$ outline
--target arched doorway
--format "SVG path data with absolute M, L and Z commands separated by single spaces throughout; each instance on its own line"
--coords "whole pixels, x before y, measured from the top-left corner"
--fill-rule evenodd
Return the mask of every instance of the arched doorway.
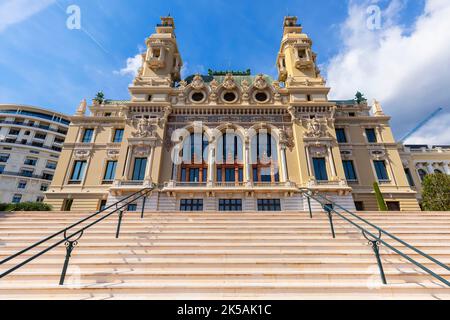
M 183 147 L 181 153 L 182 162 L 181 162 L 177 180 L 181 182 L 198 183 L 205 182 L 207 181 L 208 165 L 208 154 L 207 149 L 209 144 L 207 138 L 204 133 L 192 133 L 183 140 Z
M 219 183 L 236 184 L 243 183 L 244 179 L 244 165 L 243 156 L 244 148 L 242 138 L 237 134 L 233 132 L 224 132 L 219 138 L 217 142 L 216 155 L 215 159 L 216 167 L 216 182 Z
M 251 151 L 252 181 L 255 183 L 276 183 L 280 181 L 279 165 L 278 158 L 278 143 L 271 133 L 264 130 L 261 130 L 251 138 Z

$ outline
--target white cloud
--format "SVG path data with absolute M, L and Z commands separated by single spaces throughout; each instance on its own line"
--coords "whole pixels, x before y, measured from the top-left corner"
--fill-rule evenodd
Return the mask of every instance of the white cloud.
M 367 25 L 367 9 L 374 1 L 355 2 L 350 1 L 347 19 L 341 27 L 341 33 L 343 48 L 339 54 L 332 58 L 327 66 L 328 84 L 332 87 L 331 98 L 346 99 L 352 98 L 358 89 L 370 99 L 376 98 L 381 101 L 386 113 L 393 116 L 392 126 L 399 133 L 404 133 L 411 129 L 429 114 L 439 107 L 447 107 L 439 116 L 409 139 L 408 143 L 450 144 L 450 92 L 448 88 L 450 81 L 450 44 L 448 34 L 450 27 L 450 0 L 426 0 L 424 10 L 410 29 L 397 23 L 397 18 L 403 7 L 403 1 L 391 0 L 388 7 L 382 12 L 382 24 L 380 30 L 368 30 Z
M 186 61 L 184 61 L 181 70 L 181 78 L 184 79 L 189 76 L 195 74 L 202 74 L 202 75 L 206 74 L 206 69 L 204 65 L 199 64 L 192 66 Z
M 38 0 L 40 1 L 32 0 L 3 0 L 0 6 L 0 32 L 2 32 L 12 25 L 22 22 L 34 15 L 38 13 L 53 3 L 57 0 Z
M 126 63 L 126 67 L 121 69 L 120 71 L 116 71 L 113 73 L 118 74 L 125 76 L 126 75 L 131 75 L 135 77 L 138 73 L 139 69 L 141 68 L 143 63 L 142 54 L 139 53 L 133 57 L 127 59 Z
M 187 77 L 188 76 L 190 71 L 189 64 L 188 62 L 184 62 L 182 67 L 181 70 L 181 76 L 183 79 Z

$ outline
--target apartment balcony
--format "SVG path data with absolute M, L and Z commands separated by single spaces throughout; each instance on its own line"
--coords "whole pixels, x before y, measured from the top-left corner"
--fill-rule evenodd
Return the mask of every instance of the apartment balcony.
M 16 127 L 17 126 L 24 128 L 28 128 L 39 129 L 50 132 L 60 134 L 64 136 L 67 134 L 67 130 L 57 129 L 44 125 L 32 123 L 28 123 L 12 121 L 0 120 L 0 124 L 4 124 Z
M 59 153 L 62 151 L 62 147 L 53 146 L 49 146 L 45 145 L 41 142 L 26 142 L 28 141 L 21 142 L 17 140 L 9 138 L 4 139 L 0 140 L 0 143 L 8 144 L 12 146 L 17 145 L 33 147 L 35 148 L 48 150 Z
M 38 179 L 43 180 L 52 181 L 53 177 L 52 175 L 46 174 L 40 175 L 36 175 L 31 173 L 25 172 L 16 172 L 4 171 L 0 171 L 0 175 L 11 176 L 17 177 L 21 177 L 33 179 Z

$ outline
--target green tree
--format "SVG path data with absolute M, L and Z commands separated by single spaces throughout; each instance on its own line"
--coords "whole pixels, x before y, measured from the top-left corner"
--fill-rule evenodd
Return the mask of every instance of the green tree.
M 104 102 L 105 98 L 105 96 L 103 92 L 101 91 L 99 91 L 96 95 L 94 99 L 96 101 L 101 104 Z
M 377 182 L 374 182 L 373 186 L 377 202 L 379 210 L 382 211 L 388 211 L 388 209 L 385 201 L 378 184 Z
M 422 206 L 425 211 L 450 211 L 450 176 L 441 173 L 432 174 L 426 175 L 422 184 L 423 191 L 422 192 L 422 200 L 423 198 Z
M 355 101 L 359 104 L 361 104 L 363 102 L 367 101 L 367 100 L 362 93 L 358 91 L 355 96 Z

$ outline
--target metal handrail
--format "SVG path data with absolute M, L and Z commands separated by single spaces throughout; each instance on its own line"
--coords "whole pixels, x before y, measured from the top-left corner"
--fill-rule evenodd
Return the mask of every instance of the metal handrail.
M 307 197 L 310 215 L 312 218 L 311 198 L 321 204 L 325 211 L 327 212 L 330 223 L 333 238 L 335 238 L 334 226 L 333 224 L 332 213 L 336 214 L 341 218 L 360 230 L 365 238 L 369 241 L 375 254 L 383 283 L 386 284 L 386 279 L 380 257 L 379 246 L 382 244 L 399 255 L 429 274 L 441 282 L 450 287 L 450 282 L 425 266 L 385 241 L 381 238 L 383 234 L 396 241 L 439 266 L 450 272 L 450 267 L 438 260 L 418 249 L 412 245 L 361 217 L 322 195 L 316 193 L 309 189 L 301 188 L 300 192 Z M 365 223 L 378 231 L 378 235 L 375 235 L 365 228 L 337 211 L 335 208 L 339 208 L 353 217 Z
M 119 219 L 116 232 L 116 238 L 119 237 L 124 208 L 130 204 L 142 198 L 143 198 L 141 217 L 143 219 L 146 199 L 148 193 L 154 190 L 154 185 L 140 190 L 118 201 L 107 207 L 92 214 L 85 218 L 41 240 L 18 252 L 0 261 L 0 266 L 18 257 L 39 246 L 60 235 L 64 235 L 64 238 L 9 269 L 0 274 L 0 279 L 6 276 L 60 245 L 60 244 L 65 243 L 66 249 L 66 256 L 60 280 L 60 285 L 64 284 L 65 275 L 67 270 L 70 257 L 73 250 L 84 233 L 88 229 L 109 217 L 118 211 Z M 68 231 L 85 222 L 112 208 L 114 208 L 114 210 L 101 217 L 69 235 L 68 236 Z M 76 240 L 71 240 L 75 238 L 76 236 Z M 124 202 L 124 204 L 119 205 Z

